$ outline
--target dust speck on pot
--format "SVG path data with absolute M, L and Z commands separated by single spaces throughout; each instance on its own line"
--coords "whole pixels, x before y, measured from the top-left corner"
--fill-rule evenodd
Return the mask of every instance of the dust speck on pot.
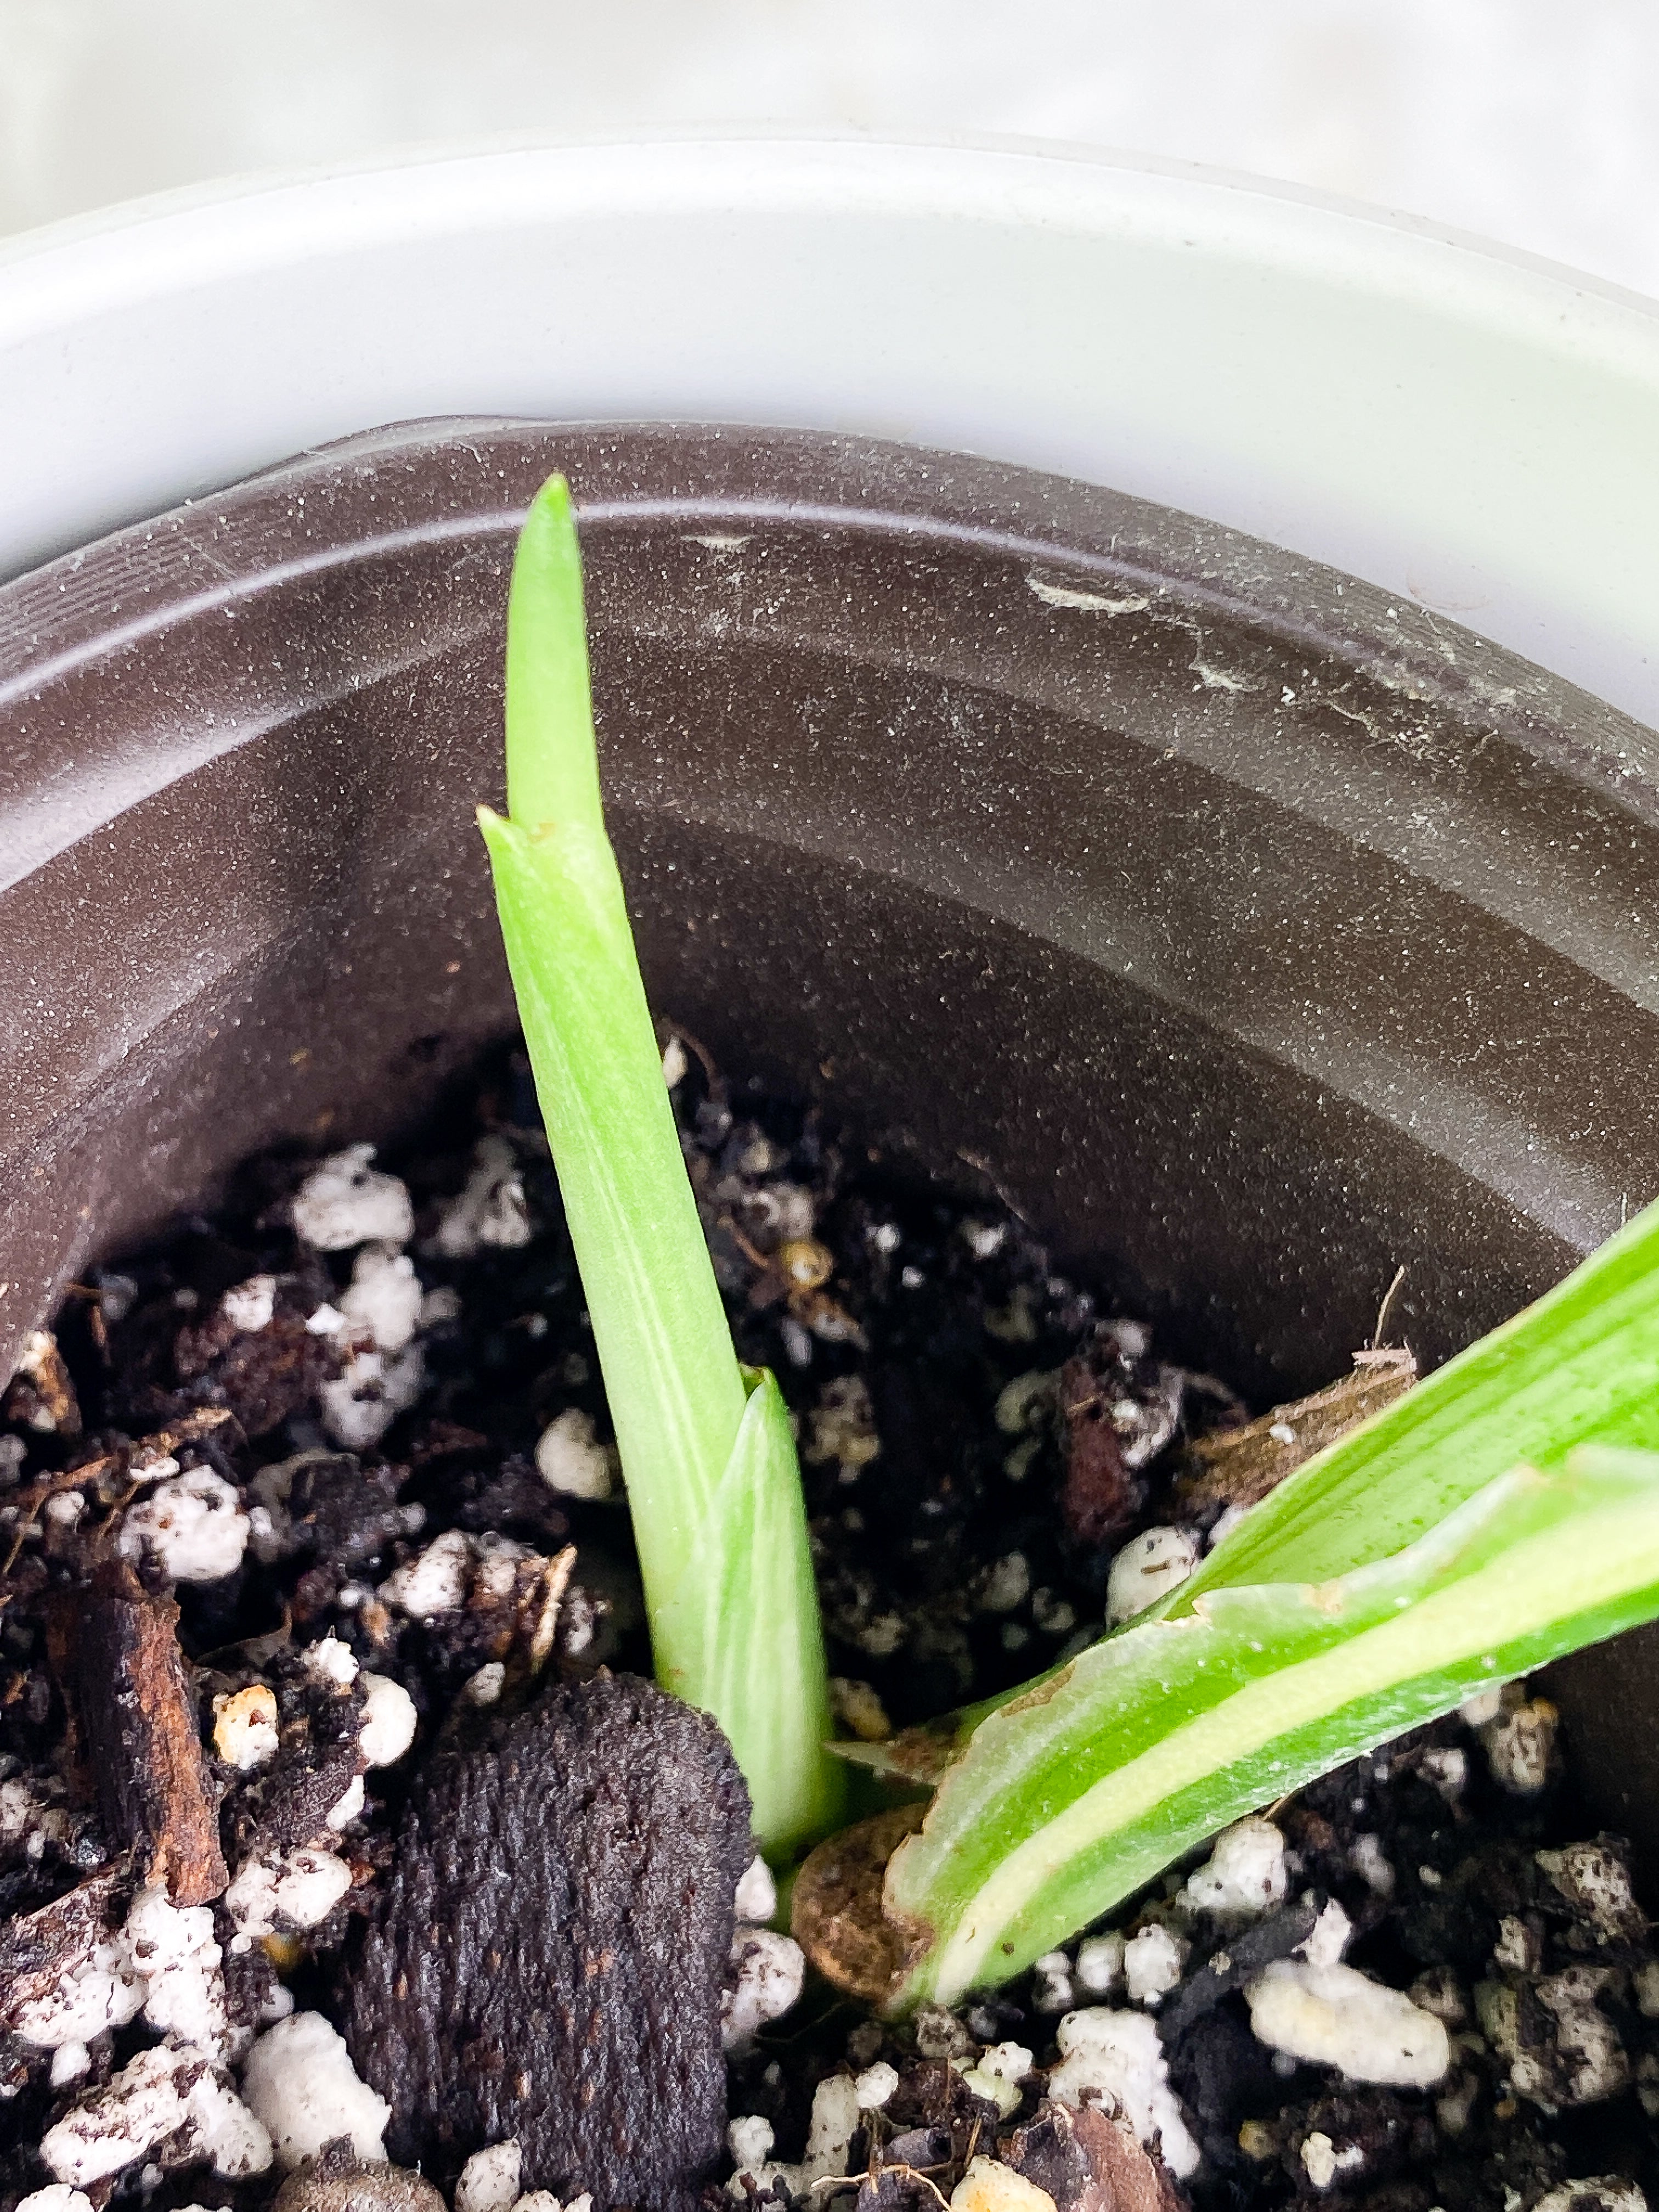
M 216 1212 L 100 1272 L 23 1351 L 0 1431 L 0 2211 L 616 2212 L 623 2206 L 846 2204 L 857 2212 L 1247 2212 L 1316 2203 L 1395 2212 L 1643 2212 L 1659 2118 L 1659 1968 L 1620 1840 L 1576 1826 L 1555 1709 L 1516 1683 L 1252 1816 L 1006 1988 L 895 2023 L 872 2018 L 811 1978 L 750 1833 L 748 1797 L 718 1730 L 651 1686 L 642 1604 L 598 1363 L 526 1068 L 507 1053 L 413 1142 L 252 1162 Z M 992 1202 L 909 1185 L 800 1103 L 728 1079 L 675 1038 L 664 1068 L 740 1356 L 778 1372 L 798 1429 L 839 1727 L 866 1744 L 1030 1677 L 1164 1595 L 1313 1439 L 1329 1408 L 1260 1419 L 1054 1267 L 1020 1220 Z M 1344 1397 L 1400 1387 L 1398 1367 L 1369 1353 Z

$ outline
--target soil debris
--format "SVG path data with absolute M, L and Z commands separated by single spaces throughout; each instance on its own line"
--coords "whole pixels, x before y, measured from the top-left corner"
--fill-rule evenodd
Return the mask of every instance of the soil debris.
M 0 1417 L 32 1431 L 71 1441 L 81 1434 L 83 1422 L 71 1377 L 53 1332 L 40 1328 L 27 1335 L 20 1353 L 16 1370 L 0 1401 Z
M 421 1777 L 406 1812 L 383 1909 L 350 1975 L 344 2012 L 348 2042 L 361 2075 L 393 2106 L 386 2139 L 392 2155 L 453 2172 L 471 2153 L 511 2137 L 520 2142 L 526 2188 L 568 2196 L 586 2190 L 599 2207 L 687 2203 L 717 2164 L 726 2116 L 719 1998 L 733 1933 L 735 1888 L 752 1859 L 747 1795 L 724 1740 L 711 1721 L 634 1677 L 557 1685 L 528 1711 L 496 1723 L 477 1747 L 438 1754 Z
M 337 2141 L 288 2176 L 277 2192 L 271 2212 L 447 2212 L 442 2193 L 420 2174 L 385 2162 L 361 2163 L 347 2144 Z
M 1352 1373 L 1303 1399 L 1275 1407 L 1255 1420 L 1194 1438 L 1185 1448 L 1185 1465 L 1176 1483 L 1176 1494 L 1185 1516 L 1200 1525 L 1207 1525 L 1227 1510 L 1247 1510 L 1314 1455 L 1405 1395 L 1418 1380 L 1417 1361 L 1409 1349 L 1384 1347 L 1358 1352 Z
M 1122 1395 L 1121 1358 L 1113 1340 L 1099 1335 L 1085 1352 L 1066 1362 L 1060 1373 L 1060 1401 L 1065 1428 L 1065 1474 L 1059 1504 L 1066 1529 L 1077 1544 L 1093 1549 L 1112 1542 L 1133 1526 L 1146 1501 L 1146 1485 L 1131 1471 L 1113 1411 Z
M 1547 1698 L 1515 1683 L 1243 1822 L 1007 1987 L 902 2023 L 872 2018 L 805 1971 L 742 1836 L 726 1855 L 708 1786 L 693 1790 L 708 1873 L 692 1907 L 653 1872 L 615 1945 L 616 1884 L 550 1966 L 560 1914 L 509 1913 L 513 1879 L 586 1881 L 591 1824 L 647 1802 L 630 1723 L 577 1756 L 569 1701 L 655 1696 L 594 1673 L 650 1665 L 605 1395 L 526 1064 L 503 1051 L 418 1139 L 388 1158 L 268 1157 L 232 1179 L 225 1205 L 76 1291 L 51 1342 L 75 1406 L 43 1356 L 0 1407 L 0 2212 L 269 2212 L 287 2167 L 283 2212 L 434 2212 L 474 2149 L 508 2194 L 465 2194 L 459 2212 L 582 2212 L 588 2191 L 654 2212 L 703 2186 L 744 2207 L 905 2212 L 1641 2212 L 1659 2174 L 1659 1966 L 1619 1838 L 1595 1836 L 1571 1799 L 1559 1720 Z M 1160 1358 L 1151 1331 L 1065 1274 L 1005 1207 L 916 1187 L 808 1105 L 731 1080 L 686 1040 L 666 1071 L 688 1163 L 741 1358 L 775 1369 L 797 1423 L 836 1705 L 865 1765 L 926 1781 L 955 1729 L 917 1728 L 1060 1663 L 1194 1564 L 1257 1480 L 1328 1439 L 1290 1405 L 1251 1423 L 1222 1384 Z M 183 1669 L 167 1696 L 231 1880 L 222 1896 L 185 1905 L 156 1876 L 180 1825 L 95 1775 L 90 1714 L 113 1711 L 111 1678 L 83 1681 L 85 1623 L 115 1575 L 134 1644 Z M 1447 2070 L 1429 2087 L 1360 2081 L 1254 2034 L 1251 1992 L 1333 1966 L 1445 2029 Z M 361 2080 L 344 2041 L 365 1971 L 384 1976 L 385 2073 Z M 1402 1354 L 1365 1354 L 1332 1394 L 1346 1421 L 1406 1381 Z M 421 1906 L 464 1868 L 471 1887 L 447 1915 L 482 1963 L 467 1990 Z M 571 2052 L 611 1984 L 646 2059 Z M 538 2169 L 516 2142 L 550 2080 L 597 2100 L 551 2116 L 555 2154 Z M 630 2077 L 620 2148 L 595 2116 L 610 2069 Z M 898 1961 L 888 1955 L 848 1977 L 878 1997 Z M 731 2160 L 718 2160 L 722 2021 Z M 562 1994 L 539 2021 L 526 1993 L 550 1972 Z M 447 2064 L 453 2097 L 409 2086 Z M 425 2178 L 363 2160 L 427 2156 Z M 888 1843 L 862 1869 L 878 1893 Z
M 217 1796 L 209 1780 L 199 1738 L 196 1702 L 178 1640 L 179 1607 L 173 1600 L 148 1592 L 125 1563 L 105 1562 L 72 1613 L 60 1607 L 56 1624 L 60 1673 L 71 1683 L 86 1754 L 106 1820 L 115 1836 L 131 1851 L 140 1881 L 163 1887 L 174 1905 L 205 1905 L 223 1893 L 229 1878 L 219 1843 Z
M 1052 2197 L 1059 2212 L 1182 2212 L 1182 2200 L 1163 2165 L 1141 2145 L 1130 2127 L 1095 2104 L 1070 2106 L 1045 2100 L 1031 2120 L 1005 2140 L 1000 2154 L 1008 2165 Z

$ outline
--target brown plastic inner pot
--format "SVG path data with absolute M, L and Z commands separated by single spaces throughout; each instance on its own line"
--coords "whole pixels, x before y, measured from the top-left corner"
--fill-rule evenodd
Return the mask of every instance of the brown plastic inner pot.
M 1401 1264 L 1396 1324 L 1431 1363 L 1514 1311 L 1659 1188 L 1658 765 L 1651 732 L 1453 624 L 1252 539 L 1121 495 L 983 461 L 857 440 L 726 428 L 441 421 L 366 433 L 111 538 L 0 590 L 0 1373 L 76 1272 L 207 1200 L 232 1164 L 279 1139 L 323 1146 L 406 1125 L 513 1015 L 473 805 L 501 799 L 499 648 L 512 537 L 531 491 L 556 465 L 581 505 L 598 706 L 611 815 L 653 998 L 729 1064 L 805 1087 L 916 1168 L 1001 1194 L 1072 1263 L 1264 1403 L 1341 1372 Z M 1638 1634 L 1556 1671 L 1591 1807 L 1659 1869 L 1659 1718 L 1651 1637 Z

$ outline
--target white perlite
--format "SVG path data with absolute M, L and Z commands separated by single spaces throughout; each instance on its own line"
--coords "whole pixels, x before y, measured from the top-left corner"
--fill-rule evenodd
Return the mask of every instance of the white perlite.
M 67 1843 L 70 1832 L 67 1815 L 59 1803 L 49 1802 L 36 1791 L 38 1787 L 61 1796 L 62 1784 L 38 1777 L 34 1782 L 17 1778 L 0 1784 L 0 1844 L 15 1849 L 21 1847 L 29 1862 L 40 1862 L 49 1844 Z
M 175 1908 L 160 1887 L 141 1891 L 130 1909 L 123 1933 L 135 1970 L 146 1979 L 144 2016 L 152 2027 L 202 2051 L 226 2055 L 230 2041 L 221 1950 L 214 1932 L 214 1914 L 211 1906 Z
M 58 2180 L 82 2189 L 107 2178 L 165 2143 L 167 2165 L 181 2166 L 207 2159 L 227 2179 L 264 2172 L 271 2164 L 272 2143 L 267 2130 L 234 2094 L 223 2071 L 200 2053 L 161 2046 L 140 2052 L 101 2089 L 68 2113 L 41 2139 L 40 2155 Z
M 475 2153 L 464 2166 L 455 2192 L 455 2212 L 509 2212 L 519 2198 L 522 2165 L 520 2145 L 515 2137 Z
M 1085 1991 L 1093 1996 L 1109 1996 L 1122 1977 L 1126 1942 L 1121 1934 L 1109 1932 L 1085 1939 L 1079 1947 L 1076 1961 L 1076 1978 Z
M 1320 1910 L 1310 1934 L 1296 1949 L 1311 1966 L 1324 1966 L 1340 1963 L 1353 1931 L 1350 1918 L 1339 1901 L 1332 1898 Z
M 277 1703 L 273 1691 L 265 1684 L 257 1682 L 233 1693 L 216 1695 L 212 1702 L 215 1722 L 213 1739 L 216 1753 L 240 1772 L 248 1773 L 273 1758 L 279 1746 Z
M 366 1802 L 366 1790 L 363 1777 L 360 1774 L 355 1777 L 325 1815 L 325 1826 L 337 1832 L 343 1830 L 362 1814 Z
M 65 2184 L 57 2183 L 26 2196 L 18 2203 L 15 2212 L 93 2212 L 92 2202 L 83 2193 Z
M 135 1563 L 148 1556 L 172 1582 L 204 1583 L 222 1579 L 240 1566 L 251 1528 L 234 1487 L 208 1468 L 197 1468 L 159 1484 L 151 1494 L 126 1509 L 117 1540 L 120 1557 Z
M 392 2108 L 357 2076 L 343 2039 L 320 2014 L 304 2011 L 279 2022 L 252 2045 L 244 2074 L 244 2093 L 252 2111 L 269 2130 L 280 2165 L 291 2171 L 336 2137 L 349 2136 L 355 2155 L 364 2163 L 386 2160 L 383 2134 Z
M 322 1162 L 303 1182 L 292 1203 L 294 1231 L 301 1241 L 322 1250 L 343 1250 L 373 1241 L 400 1247 L 413 1234 L 414 1215 L 408 1188 L 400 1179 L 369 1167 L 376 1149 L 365 1142 L 349 1147 Z
M 1030 2071 L 1034 2057 L 1030 2049 L 1011 2041 L 987 2048 L 975 2066 L 963 2074 L 962 2079 L 973 2093 L 996 2105 L 1003 2118 L 1009 2118 L 1019 2109 L 1022 2100 L 1020 2086 Z
M 18 2035 L 38 2049 L 54 2050 L 86 2044 L 106 2030 L 124 2026 L 136 2017 L 144 2004 L 145 1990 L 125 1943 L 119 1940 L 95 1944 L 61 1975 L 51 1991 L 21 2006 L 12 2022 Z
M 1497 1685 L 1472 1693 L 1458 1707 L 1459 1717 L 1470 1729 L 1477 1730 L 1498 1716 L 1504 1709 L 1505 1686 Z
M 1523 2039 L 1517 1991 L 1506 1984 L 1486 1982 L 1478 1985 L 1474 1993 L 1479 2027 L 1498 2053 L 1510 2063 L 1510 2085 L 1517 2094 L 1547 2106 L 1595 2104 L 1621 2092 L 1630 2081 L 1630 2062 L 1614 2022 L 1601 2009 L 1599 2001 L 1617 1979 L 1611 1969 L 1581 1964 L 1540 1978 L 1534 1986 L 1535 1996 L 1557 2024 L 1554 2045 Z
M 1647 2198 L 1638 2184 L 1620 2176 L 1603 2176 L 1583 2179 L 1569 2179 L 1541 2196 L 1533 2208 L 1533 2212 L 1585 2212 L 1587 2202 L 1599 2207 L 1599 2212 L 1647 2212 Z M 26 2212 L 26 2205 L 20 2205 L 17 2212 Z
M 1304 2168 L 1314 2187 L 1322 2190 L 1329 2188 L 1340 2174 L 1356 2170 L 1364 2165 L 1364 2150 L 1358 2145 L 1347 2145 L 1339 2151 L 1327 2134 L 1316 2130 L 1305 2138 L 1300 2154 Z
M 743 2115 L 731 2119 L 726 2129 L 727 2147 L 736 2168 L 726 2191 L 738 2203 L 747 2203 L 750 2192 L 745 2184 L 752 2181 L 757 2190 L 763 2190 L 780 2169 L 768 2165 L 775 2140 L 773 2124 L 762 2115 Z
M 535 1447 L 535 1464 L 544 1481 L 556 1493 L 591 1501 L 602 1501 L 611 1498 L 617 1487 L 617 1466 L 613 1450 L 596 1441 L 594 1422 L 590 1415 L 578 1407 L 568 1407 L 544 1428 Z
M 738 1882 L 734 1894 L 734 1906 L 738 1923 L 760 1926 L 769 1922 L 777 1910 L 776 1884 L 764 1858 L 757 1854 Z
M 855 2077 L 854 2087 L 860 2111 L 877 2111 L 884 2108 L 899 2087 L 899 2072 L 889 2063 L 878 2061 Z
M 461 1259 L 474 1256 L 480 1248 L 517 1249 L 527 1244 L 532 1234 L 512 1145 L 500 1136 L 488 1135 L 479 1139 L 473 1152 L 474 1164 L 463 1190 L 446 1205 L 434 1240 L 436 1251 L 445 1258 Z
M 882 1449 L 868 1385 L 860 1376 L 834 1378 L 824 1385 L 816 1407 L 810 1411 L 802 1456 L 810 1465 L 836 1463 L 841 1481 L 849 1484 L 854 1482 L 862 1470 L 879 1456 Z
M 1154 1528 L 1129 1540 L 1115 1557 L 1108 1576 L 1106 1608 L 1108 1624 L 1115 1627 L 1137 1616 L 1194 1573 L 1198 1562 L 1198 1546 L 1189 1532 L 1174 1528 Z
M 1155 2023 L 1146 2014 L 1092 2007 L 1069 2014 L 1060 2023 L 1057 2039 L 1063 2059 L 1049 2075 L 1047 2091 L 1053 2099 L 1077 2109 L 1093 2093 L 1122 2112 L 1144 2145 L 1158 2141 L 1165 2163 L 1178 2179 L 1194 2172 L 1201 2155 L 1168 2084 L 1162 2045 Z
M 763 2193 L 778 2180 L 787 2185 L 791 2200 L 820 2201 L 823 2192 L 814 2190 L 816 2182 L 845 2174 L 853 2136 L 858 2127 L 860 2108 L 857 2082 L 845 2075 L 836 2075 L 821 2081 L 814 2091 L 805 2158 L 798 2164 L 769 2163 L 775 2137 L 771 2124 L 760 2116 L 742 2116 L 729 2122 L 726 2140 L 737 2169 L 727 2186 L 727 2192 L 740 2204 L 749 2202 L 748 2182 Z
M 274 1275 L 264 1273 L 247 1279 L 227 1290 L 220 1298 L 219 1308 L 226 1321 L 240 1333 L 258 1333 L 269 1325 L 274 1316 L 276 1280 Z
M 465 1530 L 449 1530 L 440 1535 L 412 1560 L 395 1571 L 380 1588 L 381 1600 L 416 1620 L 427 1620 L 459 1607 L 465 1599 L 473 1555 L 473 1547 Z
M 1154 1921 L 1129 1938 L 1122 1954 L 1127 1994 L 1133 2003 L 1154 2008 L 1181 1980 L 1188 1947 L 1168 1928 Z
M 1444 2025 L 1407 1996 L 1342 1964 L 1315 1966 L 1300 1960 L 1281 1960 L 1272 1963 L 1246 1990 L 1253 2032 L 1267 2046 L 1303 2061 L 1335 2067 L 1350 2080 L 1389 2086 L 1427 2087 L 1443 2079 L 1449 2065 L 1449 2044 Z
M 1267 1820 L 1252 1814 L 1223 1832 L 1214 1843 L 1210 1858 L 1189 1876 L 1180 1895 L 1192 1910 L 1209 1913 L 1224 1924 L 1243 1924 L 1283 1902 L 1287 1885 L 1284 1837 L 1279 1830 Z
M 161 1889 L 141 1891 L 130 1909 L 125 1924 L 113 1939 L 94 1943 L 67 1966 L 51 1991 L 18 2008 L 14 2027 L 25 2041 L 59 2054 L 62 2063 L 53 2069 L 58 2086 L 78 2077 L 90 2063 L 84 2047 L 98 2034 L 124 2026 L 143 2012 L 151 2026 L 205 2053 L 223 2057 L 229 2046 L 225 1989 L 211 1907 L 174 1909 Z
M 1034 1963 L 1032 1972 L 1036 1978 L 1031 1996 L 1036 2012 L 1048 2015 L 1068 2012 L 1075 2002 L 1071 1958 L 1064 1951 L 1059 1950 L 1041 1955 Z
M 365 1700 L 358 1748 L 369 1769 L 378 1769 L 394 1764 L 406 1753 L 414 1741 L 419 1717 L 412 1698 L 401 1683 L 367 1669 L 360 1676 Z
M 1350 1863 L 1373 1893 L 1385 1899 L 1393 1896 L 1396 1880 L 1394 1868 L 1382 1851 L 1380 1838 L 1376 1833 L 1368 1832 L 1356 1835 L 1349 1852 Z
M 307 1847 L 294 1850 L 272 1861 L 252 1857 L 242 1866 L 224 1895 L 224 1905 L 241 1933 L 256 1940 L 275 1933 L 280 1923 L 301 1930 L 319 1924 L 349 1891 L 353 1881 L 349 1866 L 330 1852 Z
M 1437 1790 L 1449 1804 L 1455 1807 L 1461 1800 L 1468 1781 L 1468 1760 L 1467 1753 L 1460 1747 L 1436 1747 L 1426 1749 L 1419 1757 L 1419 1771 Z
M 301 1655 L 301 1664 L 313 1680 L 339 1691 L 349 1691 L 356 1680 L 360 1664 L 348 1645 L 332 1632 L 308 1646 Z
M 799 1945 L 791 1938 L 765 1929 L 739 1926 L 735 1929 L 731 1951 L 732 1984 L 721 1996 L 722 2044 L 729 2051 L 746 2042 L 764 2025 L 785 2014 L 799 1999 L 805 1979 L 805 1957 Z
M 842 2074 L 821 2080 L 814 2091 L 805 2157 L 799 2170 L 799 2187 L 792 2193 L 805 2194 L 820 2179 L 847 2172 L 852 2138 L 859 2124 L 860 2107 L 854 2080 Z
M 995 1613 L 1012 1612 L 1024 1603 L 1030 1590 L 1030 1566 L 1024 1554 L 1016 1549 L 992 1564 L 985 1574 L 977 1592 L 977 1604 L 981 1611 Z
M 950 2198 L 951 2212 L 1055 2212 L 1055 2200 L 1048 2192 L 1000 2160 L 981 2154 L 973 2157 Z
M 411 1345 L 394 1357 L 372 1347 L 349 1350 L 341 1376 L 323 1384 L 319 1393 L 324 1430 L 343 1449 L 362 1452 L 374 1447 L 398 1415 L 415 1403 L 425 1382 L 424 1359 L 419 1345 Z
M 355 1260 L 352 1283 L 339 1301 L 339 1311 L 347 1331 L 355 1338 L 366 1334 L 381 1352 L 395 1353 L 403 1350 L 412 1340 L 420 1319 L 423 1293 L 411 1260 L 393 1245 L 379 1243 L 366 1245 Z
M 1559 1722 L 1557 1709 L 1546 1699 L 1539 1698 L 1510 1706 L 1507 1702 L 1499 1715 L 1478 1730 L 1494 1778 L 1510 1794 L 1528 1796 L 1540 1794 L 1548 1780 Z
M 1632 1893 L 1628 1869 L 1615 1852 L 1595 1841 L 1581 1841 L 1558 1850 L 1540 1850 L 1534 1854 L 1535 1863 L 1561 1894 L 1588 1914 L 1603 1942 L 1638 1937 L 1646 1923 Z

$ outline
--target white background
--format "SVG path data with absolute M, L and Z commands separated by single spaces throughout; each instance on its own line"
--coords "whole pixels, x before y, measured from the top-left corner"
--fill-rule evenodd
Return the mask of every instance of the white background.
M 1659 7 L 1651 0 L 0 0 L 0 231 L 16 230 L 138 194 L 248 170 L 368 158 L 412 144 L 501 133 L 581 139 L 688 124 L 772 125 L 896 134 L 1014 133 L 1219 164 L 1430 216 L 1659 295 Z

